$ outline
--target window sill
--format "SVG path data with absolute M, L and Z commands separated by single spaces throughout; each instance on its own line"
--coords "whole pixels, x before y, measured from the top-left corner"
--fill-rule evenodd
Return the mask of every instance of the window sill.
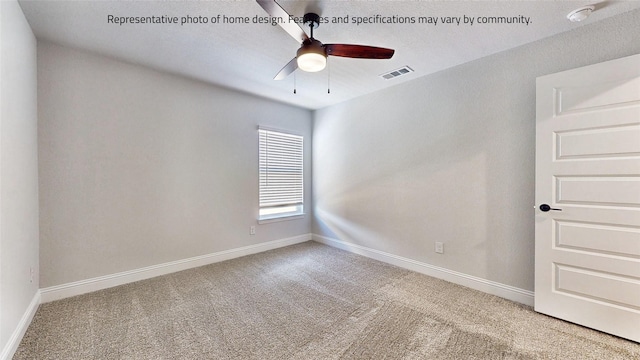
M 303 214 L 288 215 L 269 217 L 258 219 L 258 224 L 264 224 L 283 221 L 296 220 L 302 219 L 304 218 L 306 214 L 302 213 Z

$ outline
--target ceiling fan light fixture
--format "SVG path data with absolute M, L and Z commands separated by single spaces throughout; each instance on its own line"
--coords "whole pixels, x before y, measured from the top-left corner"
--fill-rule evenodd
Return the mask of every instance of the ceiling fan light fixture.
M 315 53 L 306 53 L 298 56 L 297 61 L 298 67 L 302 70 L 308 72 L 317 72 L 323 70 L 326 66 L 326 58 L 322 55 Z
M 310 39 L 310 41 L 305 41 L 297 53 L 297 64 L 300 69 L 307 72 L 317 72 L 323 70 L 326 66 L 326 62 L 327 62 L 325 49 L 320 42 L 314 39 Z

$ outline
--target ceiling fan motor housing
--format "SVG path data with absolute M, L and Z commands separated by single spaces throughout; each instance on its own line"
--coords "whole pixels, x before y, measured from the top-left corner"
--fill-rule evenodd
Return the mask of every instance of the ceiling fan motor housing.
M 297 54 L 297 56 L 308 53 L 315 53 L 320 54 L 326 57 L 326 52 L 324 47 L 322 43 L 315 39 L 311 38 L 306 40 L 302 43 L 302 46 L 298 49 Z

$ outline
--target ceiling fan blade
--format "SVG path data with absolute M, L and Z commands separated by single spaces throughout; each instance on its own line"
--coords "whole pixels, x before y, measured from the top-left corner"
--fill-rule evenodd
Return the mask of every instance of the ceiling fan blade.
M 297 62 L 297 58 L 293 58 L 290 62 L 286 64 L 274 78 L 274 80 L 281 80 L 285 78 L 292 73 L 298 68 Z
M 284 22 L 279 22 L 280 27 L 281 27 L 294 38 L 298 41 L 301 42 L 308 39 L 308 35 L 304 31 L 297 23 L 289 21 L 290 15 L 274 0 L 256 0 L 257 2 L 271 17 L 282 18 Z
M 360 45 L 340 44 L 324 44 L 327 55 L 343 57 L 354 58 L 379 59 L 390 59 L 394 54 L 395 50 L 386 48 L 377 47 Z

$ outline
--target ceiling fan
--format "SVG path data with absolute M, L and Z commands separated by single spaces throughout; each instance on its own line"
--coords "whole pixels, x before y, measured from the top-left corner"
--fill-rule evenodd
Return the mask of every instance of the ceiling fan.
M 313 37 L 314 28 L 318 27 L 320 22 L 320 18 L 318 14 L 312 13 L 305 14 L 302 22 L 310 27 L 310 37 L 295 21 L 289 21 L 292 17 L 274 0 L 256 0 L 259 4 L 271 17 L 285 19 L 284 23 L 279 21 L 279 25 L 288 33 L 297 40 L 301 42 L 301 46 L 298 50 L 296 56 L 280 70 L 273 80 L 282 80 L 299 68 L 304 71 L 311 72 L 320 71 L 326 67 L 327 56 L 335 56 L 351 58 L 376 59 L 390 59 L 394 54 L 395 50 L 391 49 L 371 46 L 346 44 L 324 44 Z

